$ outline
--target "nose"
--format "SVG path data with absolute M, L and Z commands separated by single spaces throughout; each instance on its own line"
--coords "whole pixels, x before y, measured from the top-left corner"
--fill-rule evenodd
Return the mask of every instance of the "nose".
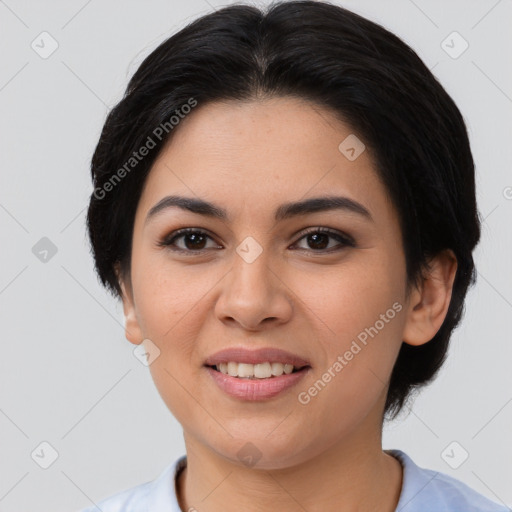
M 215 312 L 218 319 L 225 323 L 235 324 L 247 331 L 257 331 L 272 325 L 278 325 L 289 321 L 293 312 L 292 293 L 280 277 L 278 269 L 271 268 L 271 264 L 263 253 L 250 263 L 237 255 L 231 270 L 222 281 L 220 294 L 215 306 Z

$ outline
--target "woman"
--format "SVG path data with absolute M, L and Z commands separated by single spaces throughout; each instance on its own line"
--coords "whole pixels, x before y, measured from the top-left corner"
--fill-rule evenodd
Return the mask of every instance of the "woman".
M 340 7 L 322 1 L 276 3 L 264 12 L 246 5 L 232 5 L 200 18 L 165 41 L 145 59 L 129 83 L 124 99 L 109 113 L 92 161 L 93 192 L 88 210 L 88 227 L 97 271 L 102 283 L 123 302 L 127 340 L 141 348 L 161 397 L 182 426 L 187 453 L 169 465 L 159 478 L 105 499 L 96 505 L 103 511 L 337 510 L 382 511 L 506 511 L 452 477 L 420 468 L 402 450 L 382 450 L 382 423 L 398 414 L 414 390 L 432 381 L 444 360 L 451 334 L 461 320 L 466 292 L 476 276 L 472 254 L 481 234 L 475 195 L 474 166 L 464 122 L 456 105 L 411 48 L 384 28 Z

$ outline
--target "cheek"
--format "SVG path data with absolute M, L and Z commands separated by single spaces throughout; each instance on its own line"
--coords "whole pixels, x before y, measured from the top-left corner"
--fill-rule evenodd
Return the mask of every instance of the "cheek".
M 312 379 L 300 389 L 299 402 L 304 405 L 304 414 L 314 409 L 327 432 L 348 432 L 361 421 L 383 396 L 400 347 L 405 308 L 400 294 L 402 277 L 377 261 L 374 265 L 365 265 L 360 268 L 352 267 L 348 270 L 337 269 L 337 275 L 331 275 L 328 284 L 304 287 L 303 292 L 315 314 L 313 318 L 324 326 L 321 331 L 325 333 L 322 342 L 324 356 Z
M 140 254 L 137 261 L 134 257 L 133 272 L 133 278 L 137 309 L 140 323 L 143 327 L 146 336 L 162 342 L 182 339 L 177 333 L 190 332 L 190 328 L 199 323 L 190 321 L 196 316 L 202 302 L 207 298 L 205 295 L 214 283 L 208 286 L 208 280 L 204 273 L 204 268 L 199 265 L 186 267 L 175 263 L 171 263 L 163 251 L 153 254 Z
M 398 255 L 389 258 L 381 251 L 369 251 L 364 256 L 354 260 L 354 264 L 331 270 L 326 278 L 318 281 L 309 280 L 302 290 L 305 299 L 325 333 L 324 348 L 326 355 L 325 370 L 329 368 L 337 375 L 344 374 L 343 378 L 333 379 L 355 393 L 360 394 L 367 380 L 373 380 L 376 385 L 374 391 L 380 390 L 387 382 L 402 342 L 405 308 L 402 291 L 405 281 L 405 270 Z M 337 360 L 339 364 L 332 369 Z
M 136 290 L 137 309 L 144 336 L 152 340 L 159 348 L 160 354 L 149 367 L 153 381 L 161 397 L 173 415 L 183 421 L 193 413 L 196 403 L 186 390 L 193 390 L 201 366 L 197 351 L 197 344 L 208 308 L 210 308 L 208 292 L 214 285 L 203 272 L 193 272 L 190 267 L 186 270 L 181 270 L 178 266 L 160 262 L 145 266 L 138 278 Z M 194 396 L 199 395 L 194 389 Z
M 348 264 L 325 270 L 315 276 L 308 276 L 302 275 L 300 280 L 293 284 L 293 288 L 301 298 L 315 314 L 317 318 L 323 320 L 332 333 L 344 338 L 355 336 L 361 331 L 372 325 L 397 302 L 401 303 L 405 269 L 401 269 L 399 263 L 393 266 L 387 262 L 390 260 L 375 252 L 355 257 L 353 261 Z M 394 317 L 394 310 L 389 314 Z

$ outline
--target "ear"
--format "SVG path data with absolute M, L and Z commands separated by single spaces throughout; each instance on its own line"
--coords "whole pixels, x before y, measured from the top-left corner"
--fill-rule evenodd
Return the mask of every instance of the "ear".
M 439 330 L 446 316 L 451 300 L 453 284 L 457 268 L 457 260 L 452 250 L 446 248 L 429 261 L 431 269 L 424 278 L 420 288 L 415 287 L 411 294 L 407 313 L 407 317 L 402 338 L 405 343 L 416 346 L 424 344 L 431 340 Z
M 125 336 L 127 340 L 134 344 L 138 345 L 143 341 L 144 337 L 136 315 L 135 303 L 134 300 L 132 286 L 129 278 L 128 277 L 126 283 L 120 271 L 119 263 L 115 263 L 115 271 L 122 293 L 123 308 L 125 319 Z

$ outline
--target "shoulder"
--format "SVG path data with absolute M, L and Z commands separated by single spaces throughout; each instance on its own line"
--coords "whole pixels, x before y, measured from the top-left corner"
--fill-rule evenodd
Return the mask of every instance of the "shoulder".
M 162 472 L 155 480 L 149 481 L 127 489 L 122 490 L 112 495 L 105 498 L 89 507 L 80 510 L 79 512 L 97 512 L 99 508 L 103 512 L 140 512 L 144 511 L 157 512 L 181 512 L 177 502 L 175 490 L 175 479 L 176 475 L 186 464 L 186 456 L 181 456 L 165 467 Z
M 408 455 L 399 450 L 385 450 L 391 455 L 395 456 L 401 463 L 403 467 L 403 475 L 402 490 L 396 510 L 402 512 L 429 512 L 433 510 L 445 512 L 511 512 L 508 507 L 494 502 L 474 490 L 464 483 L 444 473 L 419 467 Z
M 99 508 L 103 512 L 127 512 L 144 510 L 146 509 L 147 499 L 153 483 L 151 482 L 147 482 L 131 488 L 123 490 L 105 498 L 90 507 L 81 510 L 78 512 L 97 512 Z

